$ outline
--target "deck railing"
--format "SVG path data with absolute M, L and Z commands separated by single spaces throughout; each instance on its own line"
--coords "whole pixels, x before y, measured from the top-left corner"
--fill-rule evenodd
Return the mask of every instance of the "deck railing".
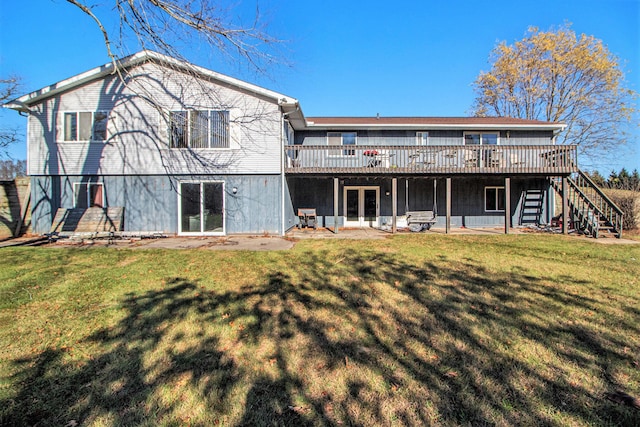
M 463 146 L 358 146 L 354 145 L 332 146 L 314 146 L 294 145 L 285 147 L 286 161 L 285 171 L 289 173 L 312 174 L 346 173 L 381 174 L 518 174 L 534 173 L 538 174 L 567 174 L 577 171 L 576 145 L 546 145 L 524 146 L 493 145 Z

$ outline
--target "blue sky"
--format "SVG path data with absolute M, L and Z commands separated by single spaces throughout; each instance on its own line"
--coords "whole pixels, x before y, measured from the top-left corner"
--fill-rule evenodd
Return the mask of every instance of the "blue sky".
M 522 38 L 530 25 L 545 29 L 571 21 L 574 31 L 598 37 L 624 62 L 629 87 L 640 92 L 640 0 L 518 1 L 373 1 L 336 1 L 258 2 L 259 8 L 271 34 L 286 41 L 281 47 L 282 56 L 292 65 L 272 67 L 267 75 L 257 74 L 245 65 L 234 63 L 199 46 L 185 48 L 185 56 L 192 62 L 297 98 L 307 116 L 337 115 L 360 116 L 467 116 L 474 98 L 471 84 L 481 70 L 487 70 L 490 50 L 500 41 L 512 42 Z M 0 75 L 16 74 L 22 77 L 24 93 L 40 88 L 107 62 L 108 58 L 99 32 L 92 21 L 64 0 L 0 1 Z M 614 167 L 640 168 L 640 133 L 636 129 L 634 141 L 618 162 L 610 162 L 597 166 L 605 173 Z M 24 127 L 25 120 L 12 111 L 2 110 L 0 114 L 0 123 Z M 236 0 L 239 15 L 246 11 L 249 22 L 257 1 Z M 25 158 L 25 144 L 12 148 L 14 158 Z M 110 0 L 92 0 L 94 4 L 110 5 Z M 109 9 L 103 7 L 95 10 L 102 12 Z M 114 24 L 106 20 L 107 28 Z

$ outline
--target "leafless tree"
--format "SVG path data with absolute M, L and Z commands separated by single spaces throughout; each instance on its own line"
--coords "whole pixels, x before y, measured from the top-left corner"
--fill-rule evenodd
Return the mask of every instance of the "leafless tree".
M 261 21 L 260 11 L 257 7 L 250 25 L 244 25 L 239 18 L 234 18 L 234 7 L 226 4 L 227 2 L 215 0 L 113 0 L 115 6 L 111 8 L 93 6 L 89 0 L 66 0 L 91 18 L 96 24 L 103 36 L 108 56 L 115 62 L 117 58 L 127 53 L 127 48 L 131 40 L 142 48 L 156 51 L 179 59 L 183 58 L 179 46 L 194 43 L 207 46 L 220 53 L 245 60 L 261 71 L 267 65 L 276 61 L 277 56 L 268 52 L 280 41 L 267 33 Z M 117 35 L 112 34 L 105 23 L 109 14 L 115 14 L 119 26 Z
M 15 76 L 6 77 L 0 78 L 0 105 L 6 101 L 14 98 L 15 97 L 20 86 L 20 79 Z M 18 141 L 20 135 L 17 129 L 13 128 L 3 127 L 0 130 L 0 159 L 4 157 L 8 157 L 8 150 L 9 146 Z
M 26 160 L 0 160 L 0 179 L 5 180 L 12 180 L 17 177 L 22 177 L 26 175 Z

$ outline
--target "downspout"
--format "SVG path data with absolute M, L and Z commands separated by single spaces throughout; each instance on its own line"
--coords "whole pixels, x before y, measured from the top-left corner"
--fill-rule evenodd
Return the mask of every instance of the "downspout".
M 286 220 L 285 205 L 285 164 L 284 147 L 285 143 L 284 138 L 284 133 L 285 119 L 284 112 L 282 112 L 281 117 L 280 135 L 281 147 L 280 151 L 281 161 L 281 231 L 280 235 L 284 237 L 285 235 L 285 224 Z
M 434 178 L 433 185 L 433 204 L 432 209 L 435 215 L 437 216 L 437 180 L 438 179 Z
M 409 178 L 405 179 L 405 216 L 409 209 L 408 204 L 409 206 L 409 184 L 408 179 Z
M 30 179 L 31 182 L 30 163 L 30 137 L 29 139 L 30 131 L 30 118 L 30 114 L 26 113 L 24 117 L 27 117 L 26 130 L 26 166 L 25 170 L 26 174 Z M 22 116 L 24 114 L 21 112 L 18 113 Z
M 281 236 L 285 236 L 286 229 L 285 196 L 285 176 L 286 158 L 284 150 L 286 144 L 284 132 L 286 122 L 288 132 L 289 126 L 289 122 L 287 118 L 288 115 L 301 110 L 299 105 L 296 101 L 296 109 L 288 113 L 285 112 L 282 106 L 283 98 L 279 102 L 281 110 L 281 120 L 280 133 L 281 147 L 280 151 L 281 161 Z

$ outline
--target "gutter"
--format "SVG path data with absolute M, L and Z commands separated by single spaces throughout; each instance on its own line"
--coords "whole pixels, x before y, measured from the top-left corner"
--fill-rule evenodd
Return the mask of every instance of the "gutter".
M 32 112 L 30 108 L 27 104 L 23 102 L 18 99 L 4 103 L 1 107 L 11 109 L 18 111 L 20 113 L 30 114 Z
M 401 130 L 412 129 L 428 131 L 429 130 L 529 130 L 553 130 L 555 134 L 560 132 L 566 128 L 566 125 L 539 125 L 517 124 L 507 125 L 497 124 L 460 124 L 456 125 L 448 124 L 352 124 L 335 124 L 325 123 L 316 125 L 314 122 L 308 121 L 305 129 L 314 130 L 335 130 L 333 129 L 348 130 L 386 129 Z
M 552 138 L 554 146 L 556 143 L 556 137 L 562 132 L 566 129 L 567 125 L 563 123 L 560 128 L 561 129 L 555 129 L 553 132 L 553 136 Z

